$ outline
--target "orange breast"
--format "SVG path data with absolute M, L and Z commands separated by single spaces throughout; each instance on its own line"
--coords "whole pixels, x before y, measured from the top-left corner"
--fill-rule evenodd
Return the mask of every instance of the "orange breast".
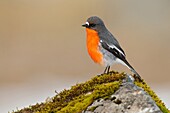
M 98 44 L 99 46 L 99 38 L 98 33 L 94 30 L 92 30 L 88 28 L 86 28 L 87 36 L 87 46 L 88 52 L 91 57 L 94 61 L 95 62 L 101 64 L 102 64 L 102 58 L 103 56 L 99 50 Z

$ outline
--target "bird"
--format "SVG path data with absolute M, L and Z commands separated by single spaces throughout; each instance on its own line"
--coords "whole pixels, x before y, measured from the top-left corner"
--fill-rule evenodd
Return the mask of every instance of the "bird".
M 125 66 L 131 70 L 131 72 L 135 74 L 135 78 L 136 76 L 140 81 L 141 79 L 141 77 L 129 63 L 126 59 L 126 56 L 124 51 L 117 40 L 106 27 L 102 19 L 97 16 L 92 16 L 87 19 L 87 21 L 81 26 L 86 28 L 86 36 L 87 34 L 86 43 L 87 49 L 90 56 L 94 62 L 99 64 L 105 67 L 103 74 L 111 72 L 110 71 L 110 67 L 114 64 L 121 64 Z

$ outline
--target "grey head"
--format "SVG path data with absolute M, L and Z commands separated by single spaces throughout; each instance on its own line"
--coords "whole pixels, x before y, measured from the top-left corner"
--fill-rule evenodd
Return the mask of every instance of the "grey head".
M 113 35 L 109 32 L 105 26 L 103 21 L 98 17 L 96 16 L 91 16 L 93 17 L 89 17 L 86 22 L 86 23 L 81 26 L 97 31 L 100 39 L 100 41 L 104 42 L 111 46 L 115 45 L 113 46 L 115 46 L 123 52 L 121 53 L 124 53 L 125 54 L 123 50 L 120 46 L 119 43 Z
M 118 42 L 115 38 L 107 29 L 104 24 L 104 23 L 99 17 L 95 16 L 92 16 L 88 18 L 85 24 L 81 25 L 84 27 L 97 31 L 100 39 L 101 40 L 106 42 L 110 45 L 114 45 L 113 44 L 118 46 L 119 48 L 119 43 Z
M 98 17 L 96 16 L 92 16 L 88 18 L 85 24 L 82 25 L 82 26 L 87 28 L 92 29 L 98 32 L 102 31 L 103 29 L 107 29 L 106 28 L 103 21 Z

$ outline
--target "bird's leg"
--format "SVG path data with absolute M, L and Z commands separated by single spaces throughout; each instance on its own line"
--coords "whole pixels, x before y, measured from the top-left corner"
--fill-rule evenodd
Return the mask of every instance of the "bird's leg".
M 107 73 L 108 74 L 110 70 L 110 66 L 108 66 Z
M 108 68 L 108 65 L 105 69 L 103 74 L 105 74 Z

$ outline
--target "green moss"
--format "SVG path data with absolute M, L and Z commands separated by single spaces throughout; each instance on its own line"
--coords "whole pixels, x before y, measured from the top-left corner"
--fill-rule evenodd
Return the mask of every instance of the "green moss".
M 118 72 L 116 72 L 113 71 L 108 74 L 99 75 L 84 83 L 79 84 L 75 84 L 77 85 L 71 87 L 71 89 L 67 90 L 63 90 L 63 91 L 59 93 L 49 101 L 31 106 L 27 108 L 25 108 L 14 113 L 24 113 L 22 112 L 29 113 L 78 113 L 84 110 L 95 100 L 100 99 L 98 98 L 108 99 L 110 96 L 112 94 L 118 89 L 123 79 L 124 77 L 125 79 L 125 74 L 121 73 L 120 75 Z M 137 79 L 135 83 L 138 86 L 143 88 L 153 99 L 159 107 L 164 113 L 170 113 L 163 103 L 150 88 L 144 81 L 140 82 Z M 93 107 L 89 109 L 93 112 L 96 108 L 97 107 Z
M 88 111 L 92 111 L 92 112 L 99 106 L 94 106 L 90 108 L 89 107 Z
M 160 108 L 163 113 L 170 113 L 170 112 L 166 107 L 164 103 L 163 104 L 162 99 L 161 101 L 157 95 L 156 95 L 154 91 L 152 91 L 150 87 L 143 81 L 141 82 L 136 81 L 135 84 L 138 86 L 143 88 L 152 98 L 156 103 L 159 108 Z
M 69 111 L 71 113 L 80 112 L 84 110 L 95 100 L 99 98 L 105 97 L 105 96 L 113 94 L 115 90 L 117 90 L 120 84 L 120 82 L 118 81 L 114 81 L 116 82 L 107 83 L 100 85 L 95 86 L 95 87 L 92 93 L 91 94 L 83 95 L 80 96 L 76 98 L 70 102 L 69 103 L 68 105 L 63 108 L 59 111 L 56 113 L 65 113 Z
M 122 80 L 125 76 L 123 73 L 119 74 L 120 73 L 116 72 L 113 71 L 108 74 L 104 74 L 99 76 L 96 76 L 90 80 L 84 83 L 79 84 L 75 84 L 77 85 L 70 87 L 72 88 L 68 90 L 64 90 L 58 94 L 54 97 L 53 97 L 52 101 L 34 105 L 35 106 L 30 106 L 29 108 L 25 108 L 21 110 L 16 112 L 17 113 L 21 113 L 25 112 L 30 113 L 68 113 L 68 112 L 71 113 L 80 112 L 84 110 L 95 100 L 99 98 L 104 98 L 108 97 L 112 94 L 118 89 L 120 85 Z

